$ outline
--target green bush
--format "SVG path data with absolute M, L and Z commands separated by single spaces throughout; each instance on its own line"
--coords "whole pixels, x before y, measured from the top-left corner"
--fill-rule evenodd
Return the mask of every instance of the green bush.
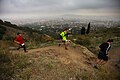
M 82 35 L 86 34 L 85 33 L 85 27 L 82 27 L 81 32 Z
M 91 45 L 91 43 L 89 39 L 90 38 L 88 38 L 85 36 L 79 36 L 77 40 L 76 39 L 76 44 L 78 44 L 82 45 L 87 46 Z
M 76 40 L 76 43 L 82 45 L 87 46 L 85 45 L 89 46 L 91 44 L 90 41 L 85 39 L 86 40 Z
M 1 28 L 0 29 L 0 34 L 5 34 L 5 30 Z
M 87 29 L 86 34 L 89 34 L 90 30 L 90 24 L 89 22 Z
M 6 31 L 6 27 L 0 25 L 0 28 L 4 30 L 5 31 Z
M 0 34 L 0 40 L 4 39 L 3 38 L 3 34 Z
M 4 39 L 10 41 L 14 41 L 14 37 L 9 36 L 5 36 Z
M 5 35 L 6 28 L 2 26 L 0 26 L 0 40 L 2 40 L 4 33 Z

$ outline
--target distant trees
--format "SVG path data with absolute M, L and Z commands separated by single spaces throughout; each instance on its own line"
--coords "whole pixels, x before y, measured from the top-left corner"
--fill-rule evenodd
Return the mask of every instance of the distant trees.
M 90 30 L 90 24 L 89 22 L 87 29 L 86 34 L 89 34 Z
M 2 40 L 4 33 L 5 35 L 6 28 L 0 25 L 0 40 Z
M 85 33 L 85 27 L 82 27 L 81 30 L 81 35 L 84 35 Z
M 14 26 L 10 23 L 12 22 L 4 21 L 4 24 L 8 26 Z
M 81 35 L 88 34 L 89 34 L 90 30 L 90 23 L 89 23 L 86 31 L 85 27 L 82 27 L 81 30 Z
M 0 18 L 0 24 L 3 24 L 3 22 Z

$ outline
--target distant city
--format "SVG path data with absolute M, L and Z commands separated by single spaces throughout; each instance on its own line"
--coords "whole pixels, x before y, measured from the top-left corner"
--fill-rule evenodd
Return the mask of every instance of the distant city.
M 120 18 L 118 17 L 102 17 L 104 16 L 100 17 L 94 17 L 86 16 L 88 17 L 83 16 L 69 15 L 66 16 L 66 15 L 58 17 L 40 18 L 30 19 L 18 20 L 20 21 L 18 25 L 22 27 L 28 27 L 33 29 L 34 30 L 41 31 L 39 32 L 44 33 L 49 35 L 53 35 L 57 33 L 59 34 L 64 28 L 72 28 L 72 32 L 75 34 L 80 34 L 81 28 L 84 27 L 86 28 L 84 29 L 87 29 L 89 22 L 91 27 L 90 31 L 91 30 L 92 31 L 97 30 L 101 28 L 119 27 L 120 27 Z
M 86 16 L 74 15 L 68 14 L 70 15 L 65 15 L 50 17 L 39 17 L 29 18 L 13 19 L 2 19 L 5 21 L 10 21 L 12 23 L 17 25 L 21 27 L 26 27 L 30 28 L 34 30 L 36 30 L 44 34 L 47 34 L 51 36 L 57 36 L 54 34 L 58 34 L 66 28 L 71 28 L 72 30 L 71 29 L 72 34 L 81 34 L 81 30 L 84 26 L 85 29 L 87 29 L 89 22 L 90 24 L 90 31 L 94 31 L 104 28 L 116 27 L 120 27 L 120 16 Z

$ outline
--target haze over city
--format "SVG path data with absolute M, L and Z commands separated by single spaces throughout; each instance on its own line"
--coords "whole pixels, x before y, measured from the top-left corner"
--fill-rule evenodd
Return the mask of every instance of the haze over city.
M 120 1 L 118 0 L 0 0 L 0 18 L 6 20 L 15 20 L 28 19 L 28 18 L 30 19 L 50 17 L 54 17 L 62 15 L 74 15 L 91 16 L 105 16 L 120 17 L 119 12 L 120 14 Z

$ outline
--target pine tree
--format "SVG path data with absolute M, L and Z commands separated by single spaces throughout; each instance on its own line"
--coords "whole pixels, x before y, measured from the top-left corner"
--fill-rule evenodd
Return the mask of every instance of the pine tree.
M 89 22 L 87 29 L 86 34 L 89 34 L 90 30 L 90 24 Z
M 81 30 L 81 35 L 84 35 L 85 33 L 85 27 L 82 27 Z

